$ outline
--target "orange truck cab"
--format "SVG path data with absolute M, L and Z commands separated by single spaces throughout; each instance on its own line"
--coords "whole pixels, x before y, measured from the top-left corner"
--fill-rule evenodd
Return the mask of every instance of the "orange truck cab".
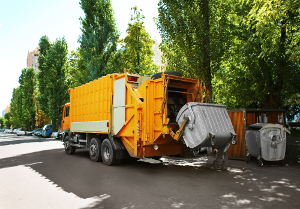
M 184 78 L 178 73 L 174 72 L 158 73 L 151 78 L 142 76 L 137 74 L 110 74 L 88 83 L 73 89 L 69 89 L 70 99 L 70 103 L 66 104 L 63 109 L 62 130 L 65 150 L 67 154 L 74 154 L 76 149 L 83 148 L 88 148 L 91 160 L 96 161 L 103 161 L 104 164 L 109 165 L 117 164 L 121 160 L 130 157 L 146 159 L 170 155 L 183 155 L 187 152 L 187 148 L 181 139 L 183 130 L 185 123 L 180 126 L 176 123 L 176 117 L 180 109 L 188 102 L 202 102 L 202 90 L 198 79 Z

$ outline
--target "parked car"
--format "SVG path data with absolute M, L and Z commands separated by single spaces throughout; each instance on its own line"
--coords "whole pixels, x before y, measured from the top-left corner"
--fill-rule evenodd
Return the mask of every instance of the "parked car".
M 7 129 L 6 128 L 5 133 L 13 133 L 13 130 L 11 129 Z
M 42 135 L 43 130 L 41 129 L 39 130 L 34 132 L 33 134 L 34 136 L 38 136 L 41 137 Z
M 32 131 L 26 131 L 26 135 L 31 136 L 32 134 L 33 136 L 35 132 L 43 130 L 41 129 L 43 128 L 40 128 L 36 129 Z
M 12 132 L 12 133 L 17 134 L 17 131 L 21 129 L 19 128 L 14 128 Z
M 23 129 L 19 129 L 17 132 L 17 136 L 25 135 L 24 136 L 26 135 L 26 131 Z
M 42 136 L 45 137 L 51 137 L 52 133 L 52 125 L 45 125 L 43 128 L 42 132 Z
M 57 132 L 53 132 L 52 134 L 52 138 L 56 139 L 60 139 L 62 133 L 59 131 Z

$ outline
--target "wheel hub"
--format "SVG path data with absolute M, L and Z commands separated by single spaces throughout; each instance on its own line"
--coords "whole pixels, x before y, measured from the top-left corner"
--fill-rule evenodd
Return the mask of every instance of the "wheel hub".
M 69 141 L 66 141 L 65 144 L 65 148 L 66 150 L 69 149 Z
M 95 156 L 96 154 L 96 145 L 94 144 L 92 144 L 90 148 L 90 152 L 91 156 Z
M 104 157 L 107 159 L 111 158 L 110 157 L 109 147 L 107 146 L 105 146 L 104 153 Z

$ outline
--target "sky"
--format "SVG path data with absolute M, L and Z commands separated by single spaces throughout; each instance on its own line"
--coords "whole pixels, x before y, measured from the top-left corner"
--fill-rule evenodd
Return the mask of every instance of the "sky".
M 18 80 L 21 73 L 22 69 L 26 67 L 28 50 L 34 50 L 38 45 L 39 41 L 42 36 L 47 35 L 52 43 L 58 38 L 62 38 L 64 36 L 68 44 L 69 52 L 76 49 L 80 45 L 76 42 L 81 33 L 79 17 L 84 17 L 84 13 L 79 4 L 79 0 L 53 0 L 49 1 L 43 0 L 0 0 L 0 112 L 0 116 L 2 116 L 2 112 L 10 103 L 13 89 L 19 86 Z M 130 9 L 136 5 L 139 9 L 143 9 L 141 13 L 145 16 L 145 28 L 152 38 L 161 43 L 161 39 L 153 18 L 158 16 L 157 6 L 158 0 L 111 0 L 121 38 L 125 38 L 130 18 L 134 11 Z

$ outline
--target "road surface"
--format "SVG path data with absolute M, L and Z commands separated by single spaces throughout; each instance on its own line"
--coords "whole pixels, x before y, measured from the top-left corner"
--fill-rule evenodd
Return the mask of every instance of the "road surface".
M 18 137 L 13 134 L 0 133 L 0 209 L 26 208 L 37 209 L 44 208 L 73 209 L 80 208 L 84 209 L 93 208 L 123 209 L 140 208 L 219 208 L 223 209 L 240 208 L 300 208 L 300 160 L 299 155 L 300 139 L 292 139 L 288 149 L 294 156 L 288 159 L 287 163 L 284 167 L 277 162 L 267 162 L 260 168 L 255 160 L 248 164 L 244 161 L 230 160 L 229 165 L 229 171 L 218 171 L 209 169 L 214 158 L 203 156 L 190 159 L 168 158 L 163 158 L 163 164 L 152 164 L 141 162 L 132 162 L 115 166 L 106 166 L 100 162 L 91 162 L 87 150 L 77 150 L 73 156 L 65 154 L 61 140 L 47 139 L 25 136 Z

